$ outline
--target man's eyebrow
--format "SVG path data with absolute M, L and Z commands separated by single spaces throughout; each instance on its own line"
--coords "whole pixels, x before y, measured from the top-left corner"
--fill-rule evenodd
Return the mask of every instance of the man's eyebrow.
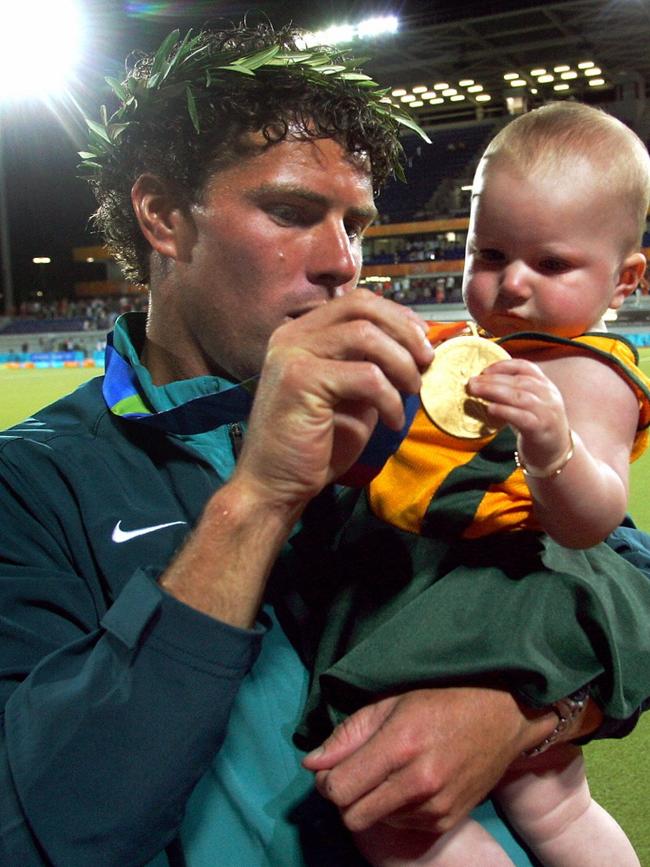
M 301 199 L 324 208 L 330 206 L 330 199 L 326 196 L 315 192 L 308 188 L 292 184 L 275 184 L 267 183 L 259 186 L 247 193 L 247 197 L 254 201 L 258 201 L 268 196 L 283 195 Z M 350 215 L 372 222 L 377 218 L 379 212 L 373 204 L 367 207 L 352 206 L 347 211 Z

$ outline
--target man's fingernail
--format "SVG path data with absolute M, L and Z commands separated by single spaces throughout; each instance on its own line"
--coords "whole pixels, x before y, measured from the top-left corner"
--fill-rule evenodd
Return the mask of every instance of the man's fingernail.
M 307 754 L 306 759 L 312 759 L 319 758 L 325 753 L 325 749 L 322 745 Z

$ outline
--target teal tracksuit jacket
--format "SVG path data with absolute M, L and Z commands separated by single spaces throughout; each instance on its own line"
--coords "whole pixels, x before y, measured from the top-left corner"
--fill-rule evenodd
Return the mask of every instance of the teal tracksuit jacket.
M 225 480 L 215 468 L 171 437 L 115 416 L 106 408 L 100 377 L 0 437 L 0 857 L 0 863 L 20 867 L 54 864 L 58 867 L 130 867 L 147 863 L 184 865 L 183 846 L 192 848 L 194 838 L 183 837 L 183 824 L 225 738 L 233 709 L 258 658 L 270 621 L 263 613 L 255 630 L 237 630 L 186 607 L 159 589 L 156 580 L 200 515 L 207 500 Z M 332 867 L 358 863 L 326 802 L 308 796 L 292 818 L 304 849 L 305 864 Z M 291 615 L 278 595 L 277 615 L 292 635 Z M 234 463 L 227 432 L 223 430 L 224 461 Z M 214 864 L 229 866 L 216 852 Z M 276 622 L 270 633 L 282 637 Z M 274 859 L 278 867 L 292 862 Z

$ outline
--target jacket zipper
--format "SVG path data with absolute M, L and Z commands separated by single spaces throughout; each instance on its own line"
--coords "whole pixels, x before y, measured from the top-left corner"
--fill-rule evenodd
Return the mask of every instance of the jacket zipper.
M 236 462 L 239 457 L 243 446 L 244 431 L 241 422 L 234 422 L 229 425 L 229 433 L 233 454 Z

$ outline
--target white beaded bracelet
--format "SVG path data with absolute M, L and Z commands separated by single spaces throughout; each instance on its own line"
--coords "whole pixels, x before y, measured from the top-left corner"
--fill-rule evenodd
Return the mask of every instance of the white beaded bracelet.
M 562 733 L 573 724 L 578 717 L 585 711 L 589 698 L 589 689 L 585 687 L 568 696 L 553 703 L 551 707 L 558 717 L 558 723 L 554 729 L 541 743 L 530 749 L 524 751 L 523 755 L 527 757 L 539 755 L 556 743 Z
M 575 443 L 573 430 L 569 429 L 569 445 L 565 453 L 553 464 L 541 471 L 536 468 L 532 468 L 525 465 L 521 459 L 517 450 L 514 451 L 514 458 L 516 466 L 522 470 L 524 475 L 536 479 L 547 479 L 559 475 L 563 470 L 574 455 L 575 451 Z

